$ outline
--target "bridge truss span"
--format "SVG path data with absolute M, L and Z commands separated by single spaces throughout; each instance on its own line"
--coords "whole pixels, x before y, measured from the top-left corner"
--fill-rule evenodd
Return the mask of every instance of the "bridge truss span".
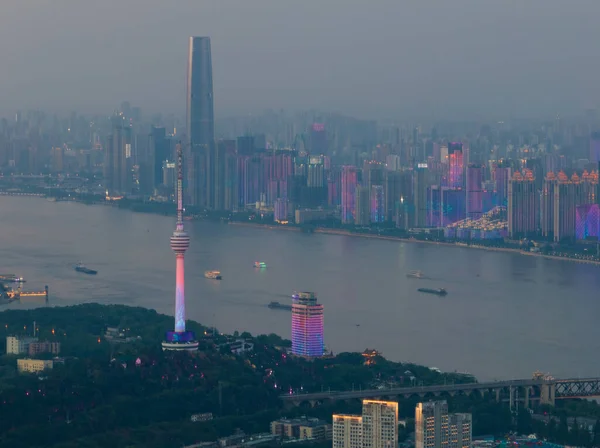
M 596 397 L 600 396 L 600 378 L 588 378 L 586 379 L 580 379 L 558 380 L 555 381 L 555 395 L 557 399 L 576 398 L 583 398 Z

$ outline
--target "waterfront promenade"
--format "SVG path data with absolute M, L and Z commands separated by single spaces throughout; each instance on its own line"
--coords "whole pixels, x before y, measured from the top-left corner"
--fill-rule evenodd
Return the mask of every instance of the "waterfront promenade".
M 360 233 L 339 229 L 315 228 L 314 233 L 343 236 L 383 240 L 412 243 L 418 243 L 442 246 L 476 249 L 494 252 L 500 252 L 513 253 L 555 260 L 591 264 L 600 266 L 600 261 L 557 256 L 511 248 L 493 247 L 481 245 L 456 242 L 445 242 L 426 240 L 421 240 L 414 238 L 407 238 L 396 236 L 390 236 L 365 233 Z M 229 221 L 230 225 L 261 228 L 271 230 L 291 231 L 300 232 L 302 231 L 301 227 L 240 222 L 236 221 Z

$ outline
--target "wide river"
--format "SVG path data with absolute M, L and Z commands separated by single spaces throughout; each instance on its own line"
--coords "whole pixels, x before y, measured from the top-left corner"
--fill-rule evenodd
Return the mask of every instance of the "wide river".
M 294 290 L 315 291 L 325 307 L 325 338 L 327 346 L 335 352 L 375 348 L 392 360 L 415 362 L 448 370 L 469 371 L 481 379 L 528 378 L 536 369 L 560 377 L 600 376 L 600 268 L 594 265 L 472 249 L 349 237 L 280 231 L 203 222 L 185 222 L 192 239 L 186 258 L 187 317 L 226 332 L 276 333 L 290 338 L 290 313 L 265 307 L 271 301 L 286 302 Z M 51 305 L 72 305 L 85 302 L 114 303 L 142 306 L 173 315 L 175 259 L 168 242 L 174 227 L 174 218 L 75 203 L 54 203 L 38 198 L 4 196 L 0 198 L 0 271 L 22 275 L 27 279 L 26 289 L 40 289 L 49 284 Z M 444 287 L 450 292 L 445 298 L 416 292 L 418 286 Z M 72 266 L 80 260 L 100 272 L 97 276 L 78 275 Z M 203 272 L 209 269 L 221 270 L 224 277 L 221 282 L 204 279 Z M 411 270 L 422 270 L 428 279 L 409 279 L 405 274 Z M 268 270 L 253 269 L 255 259 L 268 263 Z M 13 303 L 0 309 L 29 306 Z

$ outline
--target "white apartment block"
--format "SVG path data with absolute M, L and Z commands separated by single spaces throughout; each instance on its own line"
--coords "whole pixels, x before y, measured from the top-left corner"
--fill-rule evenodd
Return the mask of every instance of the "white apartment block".
M 398 444 L 398 403 L 385 401 L 373 400 L 363 400 L 362 416 L 354 415 L 333 415 L 333 448 L 396 448 Z

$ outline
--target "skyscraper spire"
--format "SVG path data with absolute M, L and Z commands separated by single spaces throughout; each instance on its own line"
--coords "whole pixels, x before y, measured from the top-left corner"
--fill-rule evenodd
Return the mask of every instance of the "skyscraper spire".
M 170 240 L 171 246 L 176 255 L 176 280 L 175 303 L 175 330 L 167 332 L 165 340 L 162 344 L 163 350 L 197 350 L 198 346 L 194 333 L 185 329 L 185 322 L 186 318 L 185 309 L 185 289 L 184 266 L 184 255 L 190 244 L 190 236 L 184 231 L 183 218 L 183 154 L 181 143 L 178 143 L 177 148 L 178 173 L 177 182 L 177 219 L 176 228 Z

